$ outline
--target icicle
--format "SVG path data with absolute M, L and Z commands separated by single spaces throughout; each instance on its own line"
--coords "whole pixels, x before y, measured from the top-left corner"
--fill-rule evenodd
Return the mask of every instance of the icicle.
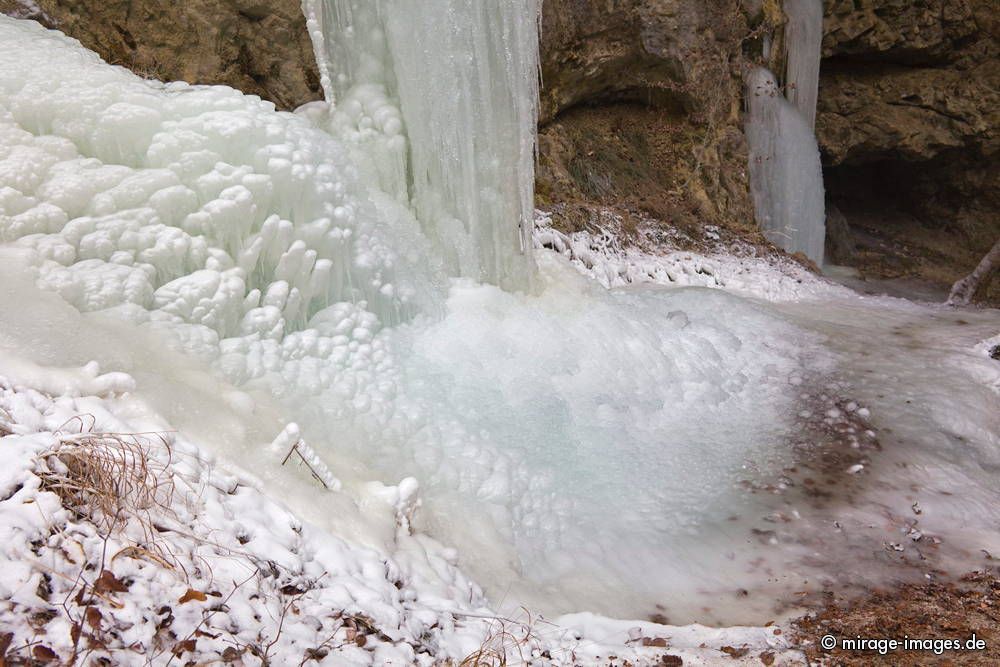
M 533 269 L 530 238 L 533 213 L 534 150 L 538 97 L 538 0 L 475 1 L 467 0 L 302 0 L 325 91 L 332 106 L 331 131 L 359 146 L 384 191 L 411 203 L 427 235 L 437 242 L 452 273 L 517 289 L 527 287 Z
M 781 95 L 775 76 L 766 68 L 757 68 L 749 72 L 746 91 L 748 110 L 746 125 L 746 134 L 749 146 L 749 162 L 750 182 L 757 220 L 767 238 L 790 253 L 801 252 L 818 265 L 822 265 L 825 239 L 825 210 L 823 178 L 818 147 L 812 130 L 803 116 Z
M 296 454 L 300 461 L 306 465 L 312 475 L 330 491 L 340 491 L 342 487 L 340 480 L 331 472 L 329 468 L 320 458 L 313 448 L 306 443 L 301 437 L 300 430 L 296 423 L 289 423 L 278 435 L 271 444 L 271 449 L 280 453 L 288 450 L 281 465 L 288 462 L 292 455 Z
M 822 0 L 784 0 L 784 10 L 789 20 L 785 32 L 787 62 L 786 71 L 786 95 L 807 121 L 810 127 L 814 129 L 817 101 L 823 31 L 823 7 Z

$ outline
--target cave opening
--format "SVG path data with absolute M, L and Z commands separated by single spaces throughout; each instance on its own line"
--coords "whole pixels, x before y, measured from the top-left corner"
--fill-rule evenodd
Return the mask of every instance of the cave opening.
M 939 300 L 945 298 L 951 284 L 970 270 L 994 242 L 997 202 L 981 195 L 992 171 L 959 149 L 941 153 L 931 160 L 913 161 L 890 153 L 862 163 L 823 164 L 827 202 L 827 261 L 834 266 L 849 267 L 856 278 L 869 284 L 869 290 Z

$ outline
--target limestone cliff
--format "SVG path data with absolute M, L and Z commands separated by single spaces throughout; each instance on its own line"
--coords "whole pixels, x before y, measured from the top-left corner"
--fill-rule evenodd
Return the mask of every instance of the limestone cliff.
M 543 11 L 541 48 L 543 87 L 538 194 L 539 203 L 553 210 L 556 222 L 572 229 L 596 221 L 595 205 L 620 215 L 628 228 L 646 219 L 664 222 L 701 238 L 700 227 L 709 224 L 731 227 L 759 242 L 753 223 L 746 176 L 746 149 L 741 128 L 742 78 L 748 54 L 760 53 L 760 33 L 754 29 L 766 23 L 765 5 L 729 0 L 707 3 L 679 0 L 545 0 Z
M 860 249 L 856 262 L 866 273 L 882 277 L 908 276 L 921 278 L 944 285 L 967 273 L 1000 235 L 1000 166 L 998 162 L 1000 115 L 1000 61 L 998 57 L 999 21 L 994 0 L 838 0 L 828 2 L 817 131 L 827 167 L 827 189 L 854 229 Z M 990 299 L 1000 299 L 1000 285 Z
M 274 102 L 280 108 L 291 108 L 320 97 L 318 75 L 298 0 L 33 0 L 0 0 L 0 12 L 37 20 L 47 26 L 56 28 L 77 39 L 111 63 L 124 66 L 144 76 L 165 80 L 184 80 L 194 83 L 225 84 Z

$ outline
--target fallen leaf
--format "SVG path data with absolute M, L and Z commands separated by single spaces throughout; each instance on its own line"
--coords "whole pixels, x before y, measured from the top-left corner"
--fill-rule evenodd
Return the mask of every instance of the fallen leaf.
M 36 660 L 43 662 L 51 662 L 57 660 L 57 654 L 50 648 L 44 645 L 39 644 L 34 647 L 32 651 L 32 654 Z
M 207 596 L 205 593 L 189 588 L 185 593 L 178 601 L 181 604 L 194 600 L 205 602 L 207 600 Z
M 749 648 L 735 648 L 731 646 L 723 646 L 720 650 L 728 655 L 732 658 L 736 659 L 745 656 L 749 652 Z
M 194 652 L 196 647 L 196 640 L 192 638 L 176 643 L 171 651 L 175 656 L 179 656 L 186 652 Z
M 119 580 L 115 576 L 110 570 L 103 570 L 94 584 L 94 590 L 99 593 L 120 592 L 124 592 L 128 591 L 128 587 Z
M 86 611 L 85 618 L 88 625 L 95 631 L 100 631 L 100 626 L 102 618 L 102 613 L 97 607 L 89 607 Z
M 654 638 L 643 637 L 641 642 L 642 646 L 653 647 L 667 647 L 667 641 L 663 638 L 660 637 Z
M 759 655 L 761 661 L 766 667 L 770 667 L 774 663 L 775 659 L 774 653 L 770 652 L 764 652 Z

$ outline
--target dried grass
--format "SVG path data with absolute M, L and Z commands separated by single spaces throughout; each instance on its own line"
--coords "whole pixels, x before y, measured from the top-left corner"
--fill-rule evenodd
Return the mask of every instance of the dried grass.
M 57 444 L 38 456 L 37 473 L 42 481 L 42 488 L 59 496 L 63 506 L 91 522 L 106 536 L 122 529 L 127 525 L 138 527 L 143 537 L 137 543 L 118 552 L 115 556 L 145 557 L 171 568 L 174 559 L 169 549 L 158 542 L 158 520 L 176 517 L 172 507 L 177 490 L 172 466 L 173 450 L 169 438 L 162 434 L 126 434 L 93 432 L 85 429 L 84 419 L 78 418 L 81 423 L 81 433 L 56 433 Z
M 508 665 L 518 665 L 529 664 L 533 657 L 533 651 L 542 641 L 535 627 L 535 620 L 527 610 L 523 610 L 526 617 L 523 621 L 499 617 L 492 618 L 488 631 L 478 649 L 467 656 L 459 663 L 457 667 L 504 667 Z

